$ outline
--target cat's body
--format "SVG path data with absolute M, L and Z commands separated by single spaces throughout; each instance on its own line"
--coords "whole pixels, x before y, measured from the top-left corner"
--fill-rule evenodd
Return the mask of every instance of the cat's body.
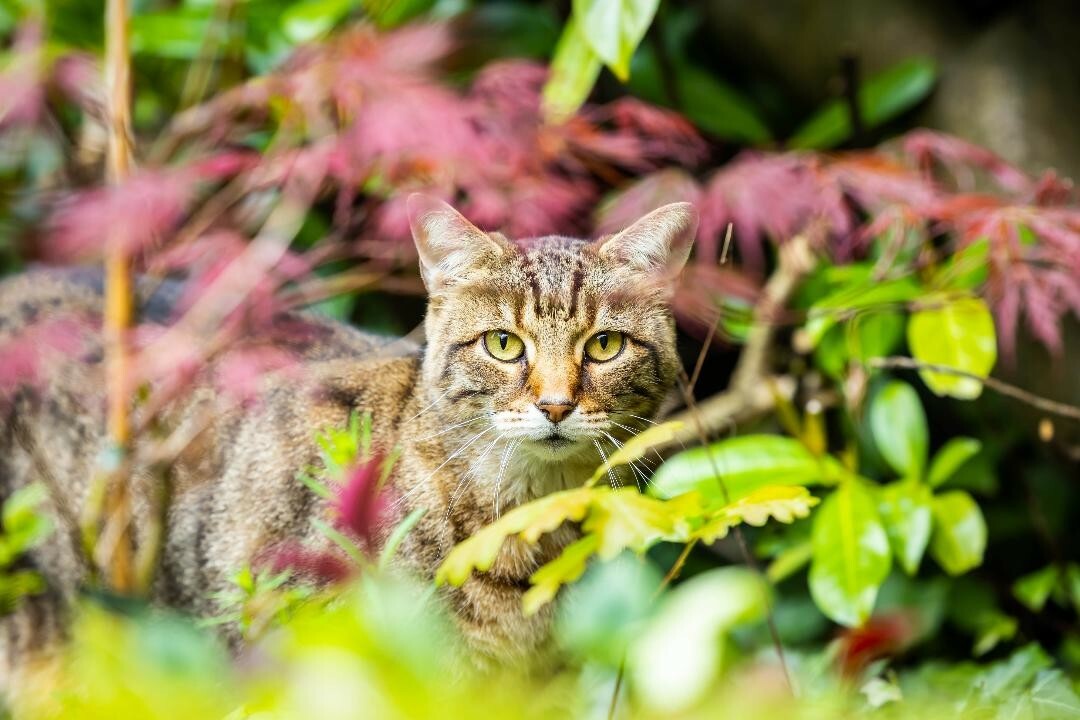
M 296 478 L 305 467 L 317 464 L 316 431 L 345 425 L 353 412 L 371 412 L 377 449 L 402 448 L 390 481 L 396 497 L 392 521 L 420 507 L 427 511 L 397 553 L 402 563 L 429 578 L 449 549 L 514 505 L 582 482 L 600 461 L 598 441 L 624 439 L 654 414 L 677 369 L 664 283 L 646 277 L 682 265 L 693 233 L 693 215 L 685 205 L 657 212 L 605 244 L 552 237 L 516 246 L 500 236 L 481 233 L 446 206 L 419 198 L 413 204 L 413 225 L 430 297 L 424 349 L 386 341 L 329 321 L 305 318 L 311 332 L 295 347 L 302 369 L 269 381 L 257 404 L 216 413 L 217 393 L 204 386 L 170 409 L 173 427 L 203 428 L 168 471 L 172 492 L 166 538 L 153 592 L 155 600 L 202 616 L 218 610 L 210 595 L 226 588 L 235 572 L 278 542 L 289 539 L 326 544 L 310 520 L 324 513 L 323 500 Z M 25 560 L 47 578 L 48 593 L 25 600 L 15 615 L 0 620 L 0 679 L 63 635 L 64 612 L 88 574 L 76 531 L 98 456 L 104 446 L 104 382 L 99 339 L 42 369 L 38 382 L 20 388 L 0 418 L 0 501 L 31 481 L 46 483 L 58 532 Z M 524 618 L 519 603 L 531 573 L 575 537 L 567 525 L 535 547 L 508 541 L 491 572 L 474 575 L 462 588 L 445 591 L 466 638 L 479 654 L 503 660 L 535 658 L 546 642 L 550 610 Z M 97 322 L 103 302 L 92 275 L 52 272 L 26 275 L 0 283 L 0 343 L 64 316 Z M 141 300 L 144 321 L 164 321 L 170 313 L 169 288 L 148 288 Z M 136 540 L 145 538 L 149 470 L 143 466 L 136 471 Z M 507 358 L 517 342 L 519 357 Z

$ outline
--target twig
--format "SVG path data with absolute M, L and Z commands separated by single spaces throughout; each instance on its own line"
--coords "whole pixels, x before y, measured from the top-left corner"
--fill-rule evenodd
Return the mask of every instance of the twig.
M 129 479 L 119 472 L 124 463 L 117 461 L 128 452 L 131 440 L 130 405 L 130 387 L 131 361 L 127 338 L 133 316 L 133 287 L 128 250 L 114 238 L 107 249 L 105 261 L 105 311 L 103 321 L 108 414 L 107 425 L 111 456 L 98 471 L 106 475 L 106 534 L 111 541 L 102 548 L 95 548 L 95 555 L 113 589 L 123 594 L 134 588 L 132 539 L 128 522 L 131 510 Z M 108 139 L 107 178 L 112 186 L 120 185 L 129 176 L 132 160 L 130 69 L 128 38 L 128 0 L 107 0 L 105 77 Z
M 791 295 L 805 276 L 813 267 L 814 259 L 807 236 L 798 235 L 781 247 L 779 265 L 767 282 L 754 314 L 754 322 L 735 370 L 728 390 L 695 404 L 697 418 L 692 417 L 691 407 L 671 419 L 683 421 L 684 428 L 670 444 L 683 443 L 694 440 L 699 434 L 707 438 L 733 422 L 745 421 L 768 412 L 775 406 L 776 396 L 789 398 L 794 394 L 795 382 L 792 377 L 771 375 L 768 371 L 768 357 L 781 312 Z M 691 390 L 697 379 L 699 369 L 695 368 L 695 374 L 687 384 Z M 695 424 L 700 424 L 700 434 L 695 431 Z
M 1075 420 L 1080 422 L 1080 407 L 1042 397 L 993 377 L 983 377 L 972 373 L 948 366 L 921 362 L 912 358 L 893 356 L 891 357 L 873 358 L 868 361 L 869 366 L 875 368 L 894 368 L 918 370 L 924 370 L 976 380 L 1001 394 L 1048 413 Z

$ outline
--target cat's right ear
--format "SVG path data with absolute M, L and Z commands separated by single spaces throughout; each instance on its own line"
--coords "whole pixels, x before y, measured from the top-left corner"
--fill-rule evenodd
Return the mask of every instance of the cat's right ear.
M 420 193 L 413 193 L 406 201 L 411 230 L 418 252 L 422 277 L 429 292 L 434 292 L 464 277 L 471 271 L 504 257 L 508 248 L 491 235 L 482 231 L 442 200 Z

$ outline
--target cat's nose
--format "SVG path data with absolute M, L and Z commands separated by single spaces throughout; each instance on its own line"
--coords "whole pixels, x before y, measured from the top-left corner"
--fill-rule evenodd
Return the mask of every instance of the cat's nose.
M 556 423 L 560 422 L 574 409 L 575 405 L 569 401 L 558 400 L 554 401 L 541 401 L 536 404 L 538 408 L 551 422 Z

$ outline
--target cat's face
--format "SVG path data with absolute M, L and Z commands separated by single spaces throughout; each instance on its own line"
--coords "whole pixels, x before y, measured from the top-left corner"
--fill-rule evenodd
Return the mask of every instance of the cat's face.
M 696 215 L 687 203 L 665 206 L 616 236 L 593 242 L 553 236 L 514 244 L 501 235 L 484 233 L 440 201 L 414 195 L 409 205 L 424 278 L 430 293 L 424 375 L 429 395 L 438 401 L 441 418 L 481 435 L 475 440 L 477 448 L 514 443 L 537 460 L 555 462 L 589 454 L 597 464 L 629 436 L 644 428 L 673 382 L 677 369 L 674 326 L 667 304 L 671 280 L 685 262 L 696 226 Z

